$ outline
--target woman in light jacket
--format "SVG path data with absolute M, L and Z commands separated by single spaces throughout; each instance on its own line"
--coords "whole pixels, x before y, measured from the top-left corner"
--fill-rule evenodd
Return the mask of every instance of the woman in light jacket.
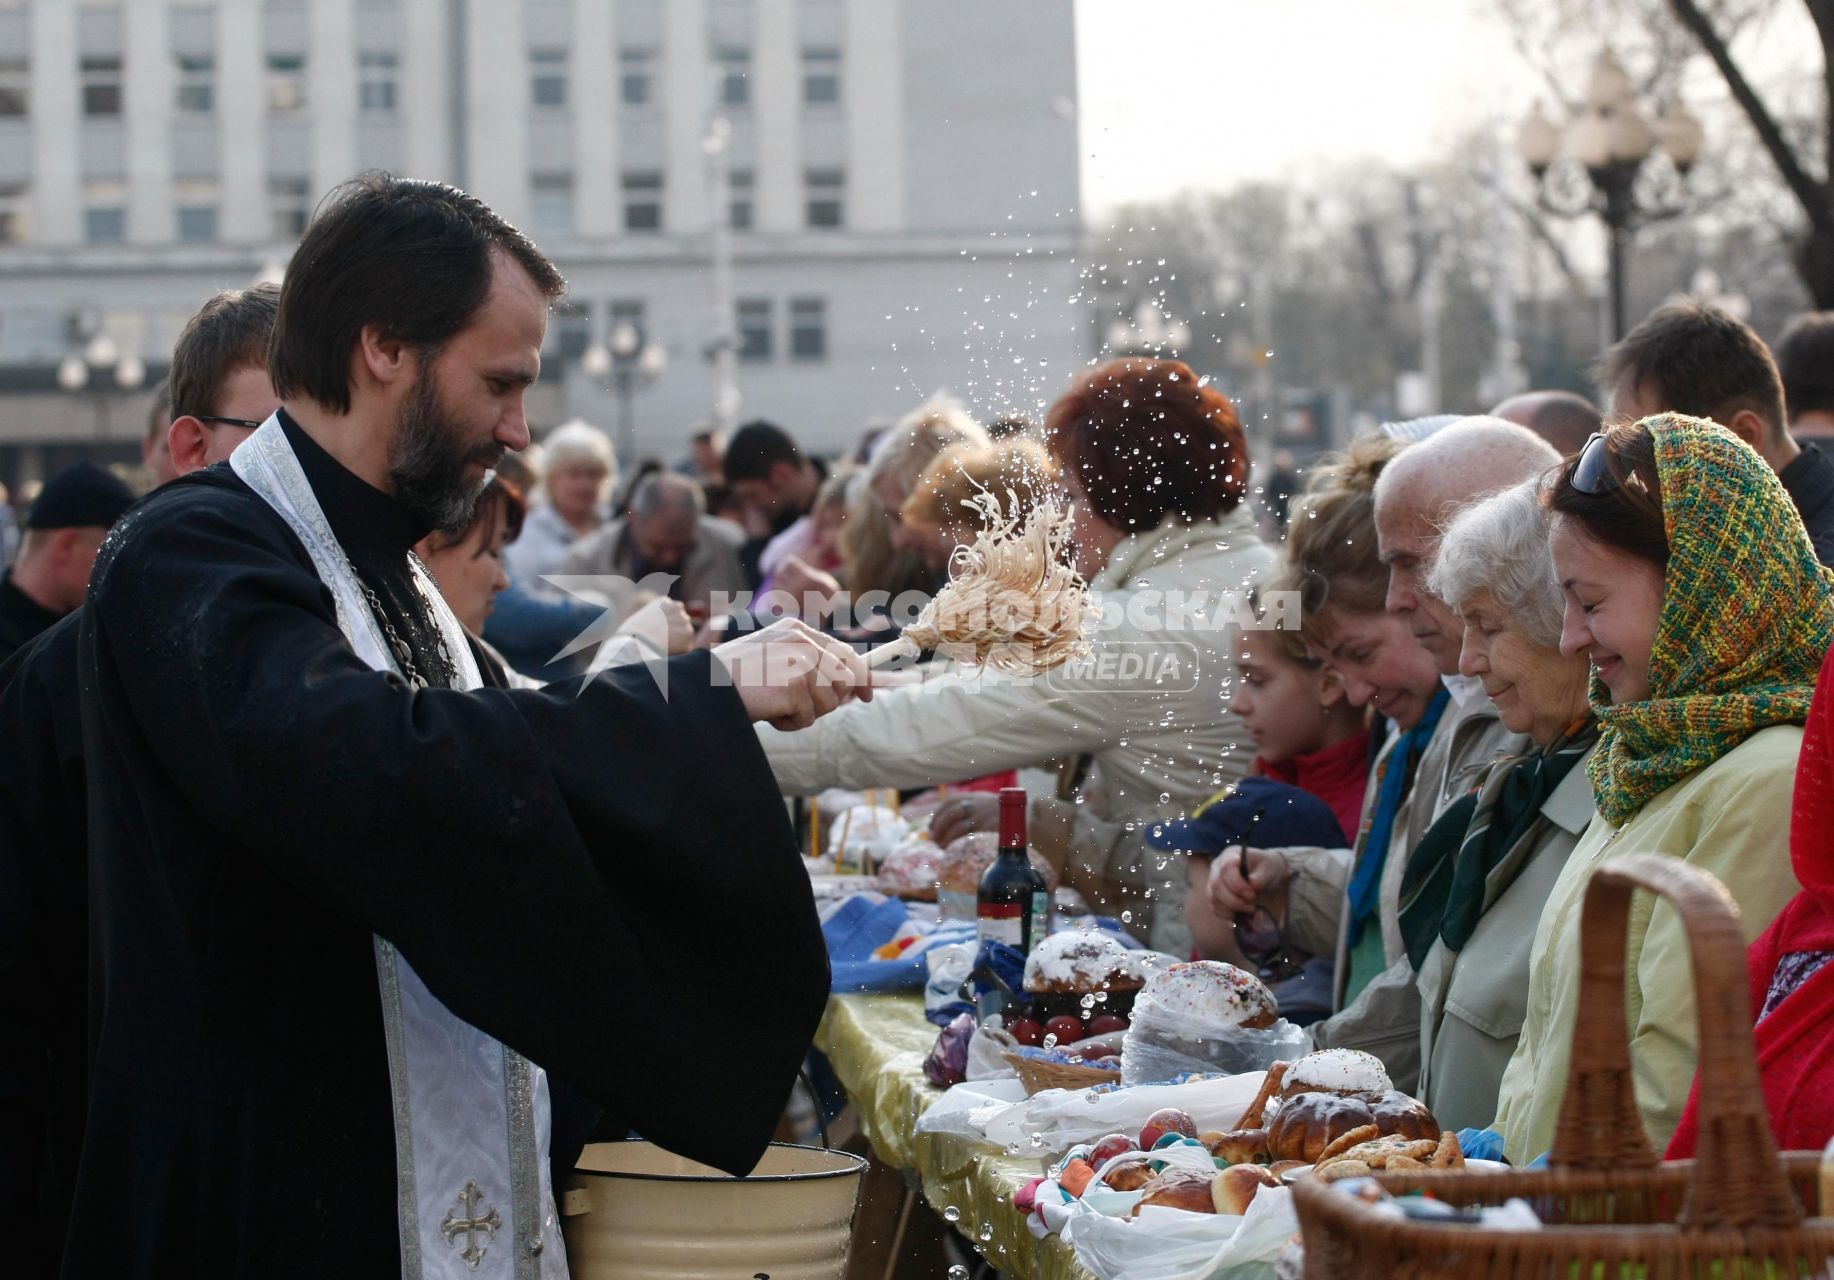
M 1114 908 L 1124 902 L 1156 947 L 1183 956 L 1192 946 L 1183 913 L 1186 879 L 1182 860 L 1143 850 L 1138 829 L 1179 809 L 1188 812 L 1246 770 L 1253 751 L 1238 719 L 1225 711 L 1232 672 L 1225 649 L 1229 623 L 1240 615 L 1248 581 L 1273 561 L 1243 500 L 1249 462 L 1232 404 L 1182 362 L 1128 357 L 1082 372 L 1048 413 L 1044 439 L 1075 505 L 1077 563 L 1101 608 L 1090 658 L 1039 677 L 1016 679 L 951 670 L 918 686 L 891 689 L 794 733 L 760 732 L 765 748 L 785 793 L 806 795 L 832 786 L 928 786 L 1014 767 L 1070 760 L 1069 772 L 1082 775 L 1081 804 L 1039 794 L 1031 803 L 1032 844 L 1067 871 L 1069 880 Z M 932 821 L 937 837 L 992 824 L 982 797 L 950 796 Z
M 1555 471 L 1543 497 L 1552 516 L 1551 550 L 1565 605 L 1562 649 L 1590 658 L 1592 705 L 1603 727 L 1589 770 L 1599 817 L 1580 840 L 1550 894 L 1532 947 L 1528 1009 L 1520 1040 L 1502 1080 L 1497 1121 L 1509 1160 L 1524 1163 L 1549 1149 L 1568 1077 L 1579 989 L 1581 905 L 1591 871 L 1619 851 L 1661 851 L 1718 876 L 1736 900 L 1748 942 L 1762 932 L 1798 889 L 1788 847 L 1788 817 L 1797 757 L 1818 667 L 1834 636 L 1834 601 L 1796 509 L 1764 459 L 1723 427 L 1668 413 L 1596 434 L 1572 464 Z M 1672 908 L 1642 895 L 1629 914 L 1627 993 L 1634 1083 L 1644 1126 L 1657 1151 L 1669 1143 L 1686 1102 L 1698 1055 L 1694 988 L 1684 925 Z
M 1447 1129 L 1486 1125 L 1495 1114 L 1499 1086 L 1527 1013 L 1530 949 L 1547 895 L 1595 811 L 1586 765 L 1596 748 L 1600 731 L 1588 702 L 1586 657 L 1561 651 L 1562 602 L 1550 555 L 1548 520 L 1539 500 L 1539 481 L 1529 481 L 1467 506 L 1447 525 L 1428 587 L 1463 618 L 1460 674 L 1480 681 L 1510 732 L 1528 735 L 1531 751 L 1490 767 L 1473 793 L 1454 803 L 1428 830 L 1410 856 L 1401 888 L 1399 920 L 1422 999 L 1420 1096 Z

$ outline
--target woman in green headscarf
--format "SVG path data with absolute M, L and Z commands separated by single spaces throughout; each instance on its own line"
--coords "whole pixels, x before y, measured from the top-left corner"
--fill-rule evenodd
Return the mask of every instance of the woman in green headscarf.
M 1522 1163 L 1549 1149 L 1567 1082 L 1579 988 L 1581 901 L 1591 872 L 1607 857 L 1631 850 L 1664 852 L 1717 875 L 1735 896 L 1749 942 L 1798 890 L 1788 851 L 1788 819 L 1795 763 L 1818 668 L 1834 639 L 1834 582 L 1819 565 L 1797 512 L 1773 472 L 1750 447 L 1716 424 L 1677 415 L 1660 415 L 1600 433 L 1546 484 L 1543 499 L 1552 516 L 1551 551 L 1565 601 L 1562 651 L 1587 654 L 1593 668 L 1590 697 L 1603 731 L 1589 768 L 1599 815 L 1573 851 L 1546 904 L 1531 951 L 1528 1019 L 1502 1082 L 1497 1122 L 1510 1160 Z M 1628 961 L 1631 1056 L 1639 1109 L 1656 1151 L 1666 1148 L 1686 1101 L 1698 1058 L 1694 986 L 1684 928 L 1672 909 L 1641 895 L 1631 909 Z

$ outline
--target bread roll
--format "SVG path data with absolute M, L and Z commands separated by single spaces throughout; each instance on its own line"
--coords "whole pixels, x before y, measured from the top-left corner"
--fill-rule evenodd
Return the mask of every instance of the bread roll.
M 1209 1214 L 1216 1213 L 1211 1187 L 1215 1175 L 1201 1171 L 1176 1168 L 1168 1168 L 1145 1186 L 1143 1199 L 1134 1207 L 1133 1215 L 1137 1217 L 1143 1207 L 1153 1205 Z
M 1280 1185 L 1278 1177 L 1265 1167 L 1251 1164 L 1239 1164 L 1222 1170 L 1213 1179 L 1211 1185 L 1212 1201 L 1215 1213 L 1238 1216 L 1244 1214 L 1261 1188 Z

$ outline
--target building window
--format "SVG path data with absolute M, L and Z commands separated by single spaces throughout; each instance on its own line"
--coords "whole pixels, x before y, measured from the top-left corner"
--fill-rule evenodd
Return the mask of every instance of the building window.
M 180 113 L 209 114 L 214 111 L 214 58 L 209 55 L 178 55 L 177 70 L 176 108 Z
M 90 244 L 119 244 L 125 239 L 125 208 L 119 205 L 103 206 L 93 206 L 86 209 L 84 215 L 85 239 Z
M 81 61 L 81 78 L 83 113 L 87 117 L 112 117 L 121 115 L 122 95 L 122 63 L 118 56 L 84 57 Z
M 755 174 L 749 170 L 740 170 L 729 173 L 730 198 L 729 211 L 729 225 L 734 230 L 751 230 L 754 224 L 754 208 Z
M 721 106 L 731 108 L 748 108 L 751 102 L 750 77 L 751 52 L 745 47 L 726 46 L 714 49 L 714 60 L 718 78 L 717 100 Z
M 624 172 L 622 179 L 624 202 L 624 223 L 627 231 L 659 231 L 662 226 L 662 204 L 663 174 L 659 171 Z
M 0 244 L 16 244 L 25 242 L 27 238 L 27 219 L 29 208 L 29 195 L 23 184 L 0 184 Z
M 216 241 L 218 225 L 218 211 L 215 204 L 182 206 L 177 209 L 177 232 L 179 241 L 183 243 L 206 243 Z
M 837 169 L 811 169 L 805 172 L 806 226 L 813 228 L 838 228 L 844 225 L 843 211 L 845 180 L 844 171 Z
M 574 210 L 573 181 L 570 175 L 537 175 L 531 179 L 532 201 L 532 226 L 537 236 L 566 237 L 574 234 Z
M 625 48 L 620 51 L 620 95 L 622 103 L 627 106 L 649 106 L 654 100 L 654 50 L 646 48 Z
M 770 299 L 738 299 L 736 306 L 736 327 L 738 339 L 737 355 L 740 360 L 754 362 L 770 361 L 773 355 L 773 307 Z
M 818 298 L 798 298 L 790 301 L 790 356 L 797 360 L 824 360 L 827 355 L 826 301 Z
M 567 51 L 563 49 L 539 49 L 529 51 L 530 75 L 530 103 L 537 108 L 561 108 L 567 106 Z
M 309 220 L 311 209 L 309 180 L 301 178 L 271 178 L 268 183 L 271 233 L 274 240 L 282 242 L 296 241 L 302 236 Z
M 28 114 L 30 70 L 28 62 L 23 58 L 0 58 L 0 118 L 13 117 L 22 117 Z
M 266 93 L 269 112 L 277 114 L 295 113 L 303 109 L 306 102 L 306 90 L 305 55 L 300 53 L 268 53 L 266 60 Z
M 588 311 L 576 304 L 562 304 L 555 307 L 554 322 L 550 327 L 548 347 L 551 354 L 561 361 L 578 361 L 591 344 L 591 317 Z
M 359 108 L 364 113 L 393 114 L 398 110 L 398 54 L 393 51 L 366 51 L 359 54 Z
M 811 47 L 802 49 L 802 67 L 803 101 L 805 105 L 835 105 L 841 101 L 841 55 L 839 49 L 831 47 Z

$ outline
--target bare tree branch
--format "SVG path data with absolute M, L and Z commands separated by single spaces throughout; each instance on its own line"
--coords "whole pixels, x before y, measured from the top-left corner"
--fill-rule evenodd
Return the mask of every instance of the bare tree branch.
M 1505 191 L 1502 197 L 1506 206 L 1522 220 L 1536 240 L 1548 250 L 1557 268 L 1575 296 L 1590 301 L 1597 296 L 1590 282 L 1574 265 L 1569 254 L 1538 209 Z
M 1729 47 L 1695 0 L 1668 0 L 1678 20 L 1691 31 L 1720 72 L 1731 93 L 1751 123 L 1756 133 L 1818 235 L 1834 234 L 1834 210 L 1830 206 L 1827 187 L 1807 171 L 1776 120 L 1733 59 Z M 1823 28 L 1825 46 L 1827 29 Z

